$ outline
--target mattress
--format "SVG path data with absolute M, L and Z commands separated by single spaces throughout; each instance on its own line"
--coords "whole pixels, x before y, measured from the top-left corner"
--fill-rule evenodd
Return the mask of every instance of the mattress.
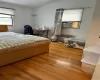
M 46 38 L 42 37 L 40 37 L 32 35 L 26 35 L 12 32 L 0 32 L 0 51 L 9 50 L 15 48 L 17 48 L 21 46 L 22 47 L 23 46 L 24 47 L 28 45 L 29 43 L 30 45 L 33 44 L 31 45 L 36 44 L 47 42 L 51 41 L 50 40 Z

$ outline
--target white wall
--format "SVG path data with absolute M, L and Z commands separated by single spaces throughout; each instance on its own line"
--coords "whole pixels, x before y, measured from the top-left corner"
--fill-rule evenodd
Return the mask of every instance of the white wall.
M 100 37 L 99 39 L 100 33 L 100 0 L 97 0 L 97 5 L 96 3 L 95 11 L 93 17 L 92 24 L 91 25 L 91 29 L 89 31 L 88 39 L 87 40 L 86 47 L 94 45 L 100 45 Z
M 65 33 L 69 33 L 73 35 L 76 35 L 78 38 L 85 39 L 87 38 L 87 36 L 89 28 L 92 18 L 93 11 L 95 0 L 57 0 L 57 1 L 50 3 L 42 7 L 37 9 L 35 14 L 37 14 L 37 16 L 35 18 L 36 22 L 34 26 L 46 26 L 52 28 L 54 28 L 54 24 L 55 16 L 56 9 L 61 8 L 69 9 L 72 8 L 78 8 L 91 7 L 86 9 L 85 8 L 83 17 L 82 22 L 80 28 L 81 29 L 72 29 L 62 31 Z
M 9 31 L 11 31 L 23 33 L 24 27 L 22 27 L 26 24 L 30 24 L 31 26 L 32 22 L 32 15 L 31 17 L 32 13 L 32 9 L 27 7 L 17 5 L 6 3 L 0 2 L 0 7 L 12 8 L 15 9 L 14 23 L 14 26 L 9 26 Z
M 90 28 L 91 28 L 89 31 L 88 40 L 87 38 L 86 47 L 88 47 L 94 45 L 100 45 L 100 37 L 99 39 L 100 33 L 100 0 L 95 0 L 97 1 L 96 4 L 94 12 L 93 17 L 92 23 Z M 93 75 L 92 80 L 100 80 L 100 57 L 96 66 L 96 68 Z

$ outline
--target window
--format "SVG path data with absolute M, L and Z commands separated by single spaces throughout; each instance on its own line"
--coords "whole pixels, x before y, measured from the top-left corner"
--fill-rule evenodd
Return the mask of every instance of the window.
M 12 9 L 0 8 L 0 25 L 13 25 L 13 22 L 14 10 Z
M 81 24 L 82 17 L 83 9 L 76 9 L 72 10 L 64 10 L 64 12 L 62 18 L 62 23 L 64 26 L 63 27 L 70 27 L 75 28 L 79 28 L 80 22 Z M 71 26 L 69 26 L 69 25 L 70 25 Z

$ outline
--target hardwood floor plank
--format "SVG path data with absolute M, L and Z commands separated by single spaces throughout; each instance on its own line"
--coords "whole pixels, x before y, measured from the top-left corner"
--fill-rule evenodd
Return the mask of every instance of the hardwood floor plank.
M 3 67 L 0 67 L 0 80 L 91 80 L 91 75 L 86 73 L 82 71 L 81 70 L 81 63 L 82 53 L 83 51 L 79 49 L 68 48 L 62 43 L 51 43 L 50 45 L 50 49 L 49 53 L 42 54 L 25 60 L 14 63 Z
M 40 67 L 42 63 L 44 65 L 42 67 L 46 69 L 48 69 L 46 70 L 51 72 L 54 71 L 52 72 L 62 77 L 66 77 L 69 78 L 67 77 L 72 78 L 74 77 L 68 77 L 71 75 L 76 75 L 78 79 L 79 77 L 81 80 L 83 76 L 84 78 L 84 73 L 83 72 L 70 67 L 68 63 L 64 62 L 64 65 L 62 67 L 60 64 L 60 67 L 58 63 L 56 66 L 52 65 L 48 65 L 48 61 L 47 63 L 45 60 L 37 58 L 36 60 L 34 57 L 32 61 L 37 62 L 35 63 L 39 63 L 35 65 L 41 64 L 40 65 Z M 82 74 L 80 77 L 79 74 Z M 68 80 L 72 80 L 74 79 L 70 79 Z M 67 68 L 66 66 L 67 63 Z M 66 74 L 65 76 L 63 75 Z M 46 63 L 45 64 L 45 62 L 46 62 Z M 49 61 L 49 63 L 50 63 L 50 62 Z M 68 66 L 69 66 L 69 67 L 68 68 Z M 66 71 L 65 72 L 65 70 L 66 70 Z M 78 74 L 75 74 L 76 73 Z
M 8 80 L 8 79 L 4 77 L 5 76 L 0 73 L 0 80 Z
M 41 69 L 41 67 L 38 68 L 38 65 L 34 65 L 34 67 L 31 62 L 31 64 L 26 61 L 25 62 L 17 63 L 19 64 L 14 64 L 14 68 L 15 66 L 22 71 L 24 71 L 26 73 L 33 75 L 37 75 L 37 77 L 41 78 L 43 80 L 57 80 L 57 79 L 47 73 L 49 72 L 47 70 L 46 72 Z M 24 68 L 22 68 L 23 65 Z
M 9 80 L 41 80 L 41 79 L 34 77 L 32 77 L 25 73 L 19 70 L 12 66 L 5 66 L 7 67 L 2 67 L 4 68 L 0 69 L 0 73 L 3 75 Z M 5 76 L 5 75 L 6 75 L 7 76 Z

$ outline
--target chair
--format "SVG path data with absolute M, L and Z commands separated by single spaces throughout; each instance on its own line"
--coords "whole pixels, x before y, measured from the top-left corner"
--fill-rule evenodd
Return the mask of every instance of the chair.
M 26 34 L 33 35 L 33 31 L 31 26 L 29 25 L 25 25 L 24 28 L 24 34 Z

